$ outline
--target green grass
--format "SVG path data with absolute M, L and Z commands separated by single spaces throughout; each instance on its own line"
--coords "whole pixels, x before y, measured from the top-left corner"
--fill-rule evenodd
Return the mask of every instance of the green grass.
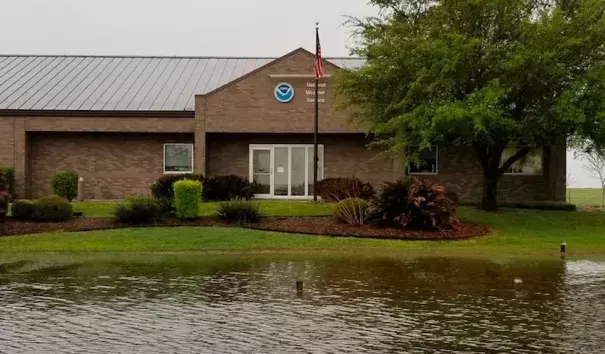
M 261 204 L 261 209 L 265 216 L 314 216 L 331 215 L 332 211 L 332 205 L 325 203 L 316 203 L 308 201 L 256 201 Z M 116 202 L 73 202 L 74 210 L 84 212 L 85 217 L 112 217 Z M 201 216 L 209 216 L 214 215 L 218 203 L 202 203 L 200 210 Z
M 595 188 L 572 188 L 567 190 L 567 195 L 566 197 L 568 202 L 575 204 L 579 206 L 590 206 L 597 207 L 601 205 L 601 197 L 602 193 L 601 189 Z
M 264 252 L 279 253 L 319 253 L 323 252 L 338 253 L 358 252 L 373 253 L 403 253 L 413 255 L 437 254 L 452 255 L 537 256 L 557 256 L 560 242 L 567 241 L 570 256 L 605 256 L 605 213 L 522 210 L 506 210 L 496 213 L 487 213 L 470 207 L 460 207 L 459 212 L 461 219 L 489 225 L 495 229 L 493 235 L 465 241 L 397 241 L 293 235 L 236 228 L 215 228 L 193 227 L 169 228 L 141 228 L 69 233 L 60 232 L 36 235 L 0 238 L 0 253 L 25 252 L 211 252 L 260 253 Z M 274 213 L 284 215 L 301 214 L 306 207 L 313 213 L 327 213 L 330 205 L 292 202 L 264 202 L 265 209 Z

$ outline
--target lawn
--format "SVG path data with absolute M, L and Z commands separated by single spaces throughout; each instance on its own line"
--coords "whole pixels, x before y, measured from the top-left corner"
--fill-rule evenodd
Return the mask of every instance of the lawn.
M 316 203 L 308 201 L 266 201 L 258 201 L 265 216 L 314 216 L 331 215 L 332 211 L 332 205 L 325 203 Z M 112 217 L 116 202 L 74 202 L 74 211 L 82 211 L 86 217 Z M 218 203 L 203 203 L 200 209 L 201 216 L 210 216 L 215 213 Z
M 601 206 L 601 189 L 595 188 L 572 188 L 567 190 L 567 195 L 566 197 L 568 202 L 575 204 L 579 206 Z
M 228 252 L 243 253 L 318 253 L 322 252 L 339 253 L 359 252 L 372 253 L 403 253 L 413 255 L 435 254 L 454 255 L 475 255 L 557 257 L 561 241 L 567 242 L 570 256 L 605 256 L 605 213 L 522 210 L 505 209 L 497 213 L 487 213 L 471 207 L 461 207 L 458 214 L 462 220 L 490 225 L 494 230 L 493 235 L 465 241 L 397 241 L 294 235 L 237 228 L 216 228 L 192 227 L 170 228 L 140 228 L 100 231 L 68 233 L 59 232 L 46 234 L 0 238 L 0 252 L 6 253 L 19 252 L 195 252 L 218 253 Z M 331 205 L 299 202 L 261 202 L 268 215 L 282 215 L 329 214 Z M 86 205 L 87 210 L 100 210 L 99 206 Z

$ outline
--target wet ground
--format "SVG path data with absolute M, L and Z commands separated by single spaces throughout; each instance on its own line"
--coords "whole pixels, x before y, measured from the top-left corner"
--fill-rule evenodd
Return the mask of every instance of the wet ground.
M 308 256 L 187 256 L 58 259 L 44 260 L 27 258 L 5 261 L 0 267 L 0 353 L 577 353 L 605 353 L 605 261 L 500 261 L 439 258 L 400 259 L 353 256 L 316 257 Z M 303 280 L 303 294 L 296 291 L 296 280 Z

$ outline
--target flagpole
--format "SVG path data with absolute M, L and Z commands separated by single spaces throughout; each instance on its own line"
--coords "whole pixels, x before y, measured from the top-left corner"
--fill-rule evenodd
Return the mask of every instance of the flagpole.
M 318 180 L 318 136 L 319 114 L 319 79 L 317 73 L 315 76 L 315 106 L 314 127 L 314 131 L 313 142 L 314 146 L 313 177 L 313 200 L 316 202 L 318 199 L 317 178 Z M 316 60 L 317 60 L 319 44 L 318 42 L 319 34 L 319 22 L 316 22 Z

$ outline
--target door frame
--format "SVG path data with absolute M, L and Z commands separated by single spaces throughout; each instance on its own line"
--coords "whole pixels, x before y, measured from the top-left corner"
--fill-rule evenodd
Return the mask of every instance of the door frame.
M 272 198 L 274 191 L 274 180 L 273 176 L 274 164 L 274 149 L 270 147 L 266 146 L 258 145 L 250 145 L 249 150 L 249 181 L 252 182 L 254 181 L 254 168 L 253 170 L 254 162 L 254 151 L 269 151 L 270 164 L 269 171 L 270 190 L 269 194 L 255 194 L 254 196 L 257 198 Z
M 259 150 L 270 151 L 270 194 L 255 194 L 253 198 L 264 199 L 278 199 L 305 200 L 312 199 L 313 195 L 309 195 L 309 181 L 307 180 L 309 175 L 309 160 L 310 156 L 309 151 L 309 147 L 313 148 L 313 144 L 249 144 L 249 181 L 254 182 L 253 157 L 254 150 Z M 288 180 L 288 196 L 274 196 L 275 178 L 275 147 L 288 147 Z M 305 147 L 305 196 L 291 196 L 292 184 L 292 147 Z M 325 148 L 323 144 L 318 144 L 318 149 L 319 161 L 318 170 L 323 177 L 324 176 L 325 154 Z

